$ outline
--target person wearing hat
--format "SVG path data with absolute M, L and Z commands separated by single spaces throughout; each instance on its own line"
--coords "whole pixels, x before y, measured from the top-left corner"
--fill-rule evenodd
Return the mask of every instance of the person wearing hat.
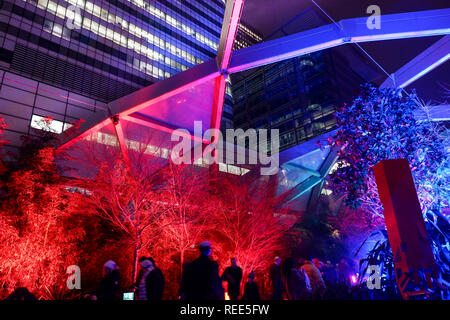
M 13 293 L 8 296 L 5 300 L 22 301 L 36 301 L 37 299 L 33 294 L 29 292 L 29 290 L 25 287 L 19 287 L 15 289 Z
M 219 273 L 219 266 L 217 262 L 210 259 L 210 255 L 212 250 L 210 241 L 204 241 L 199 244 L 200 255 L 196 260 L 184 266 L 181 284 L 179 292 L 181 299 L 186 300 L 224 300 L 224 294 Z

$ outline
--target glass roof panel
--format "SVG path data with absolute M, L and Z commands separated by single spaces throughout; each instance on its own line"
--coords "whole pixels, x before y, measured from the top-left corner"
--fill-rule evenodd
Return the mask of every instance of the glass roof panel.
M 88 135 L 81 139 L 71 146 L 60 153 L 57 159 L 57 163 L 61 169 L 64 176 L 75 178 L 77 177 L 84 178 L 92 178 L 97 174 L 98 170 L 101 165 L 108 165 L 114 163 L 114 159 L 120 156 L 120 149 L 114 127 L 112 123 L 108 118 L 102 122 L 107 124 L 97 130 L 91 129 Z
M 157 120 L 169 126 L 176 128 L 184 128 L 192 132 L 194 129 L 194 121 L 201 121 L 203 132 L 209 128 L 211 119 L 211 110 L 213 105 L 214 79 L 190 88 L 167 99 L 152 104 L 136 113 L 130 116 L 146 117 L 150 120 Z

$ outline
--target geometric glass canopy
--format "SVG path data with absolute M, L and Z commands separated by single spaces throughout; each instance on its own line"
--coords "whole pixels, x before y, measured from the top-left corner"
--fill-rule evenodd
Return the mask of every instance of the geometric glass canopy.
M 366 24 L 367 17 L 344 20 L 338 23 L 323 26 L 259 44 L 232 52 L 232 49 L 244 3 L 243 0 L 229 0 L 226 6 L 217 57 L 171 77 L 158 82 L 112 102 L 108 106 L 108 110 L 96 112 L 95 116 L 85 121 L 76 136 L 68 139 L 59 147 L 58 151 L 84 152 L 88 155 L 89 145 L 95 143 L 109 146 L 103 157 L 114 156 L 110 153 L 119 154 L 132 164 L 137 150 L 144 145 L 152 145 L 158 151 L 146 150 L 149 155 L 159 153 L 159 158 L 166 158 L 172 145 L 171 134 L 177 129 L 185 129 L 180 135 L 186 135 L 196 144 L 208 145 L 215 142 L 202 140 L 201 134 L 208 129 L 219 129 L 225 95 L 227 74 L 234 73 L 348 43 L 352 43 L 450 34 L 450 9 L 435 10 L 387 15 L 382 15 L 382 29 L 369 29 Z M 322 176 L 320 164 L 293 156 L 280 162 L 285 170 L 297 169 L 296 185 L 302 182 L 302 176 L 312 175 L 310 184 L 315 186 Z M 428 54 L 420 62 L 420 69 L 413 67 L 402 73 L 408 79 L 402 79 L 402 83 L 409 83 L 430 70 L 443 62 L 450 57 L 449 51 L 450 41 L 442 41 L 439 48 L 444 54 L 434 55 Z M 194 136 L 194 121 L 202 121 L 202 132 Z M 396 86 L 395 80 L 389 84 Z

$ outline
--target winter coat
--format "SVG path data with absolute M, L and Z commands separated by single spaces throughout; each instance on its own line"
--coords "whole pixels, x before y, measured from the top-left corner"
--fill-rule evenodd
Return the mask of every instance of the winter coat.
M 164 279 L 163 275 L 161 271 L 157 266 L 152 271 L 147 274 L 145 280 L 145 292 L 146 300 L 156 301 L 162 299 L 162 295 L 164 290 Z M 138 278 L 138 287 L 144 273 L 142 269 Z
M 98 300 L 116 300 L 118 299 L 119 283 L 120 275 L 118 270 L 114 270 L 109 274 L 105 275 L 102 279 L 98 290 L 97 293 Z
M 254 282 L 247 282 L 245 286 L 244 293 L 242 299 L 242 300 L 251 301 L 257 301 L 261 300 L 258 287 L 256 283 Z
M 237 299 L 240 293 L 240 285 L 242 278 L 242 269 L 239 267 L 233 267 L 229 266 L 231 267 L 227 267 L 221 277 L 222 281 L 224 281 L 228 282 L 228 293 L 231 299 Z
M 305 261 L 304 265 L 301 267 L 305 272 L 309 279 L 313 293 L 316 293 L 323 294 L 326 288 L 326 286 L 323 280 L 320 270 L 310 261 Z
M 201 254 L 200 257 L 185 266 L 182 277 L 180 292 L 182 299 L 187 300 L 224 300 L 224 294 L 219 273 L 219 267 L 217 262 L 210 260 L 208 256 Z
M 281 272 L 281 267 L 276 265 L 277 264 L 272 264 L 270 270 L 270 277 L 272 282 L 273 294 L 272 300 L 280 300 L 282 299 L 283 289 L 283 282 Z
M 299 270 L 293 267 L 289 272 L 286 280 L 285 278 L 285 284 L 287 295 L 289 300 L 298 300 L 309 299 L 311 292 L 311 288 L 309 279 L 304 270 Z

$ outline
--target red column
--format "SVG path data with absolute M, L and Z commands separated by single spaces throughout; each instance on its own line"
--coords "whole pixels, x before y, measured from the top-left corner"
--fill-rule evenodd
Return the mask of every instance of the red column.
M 407 159 L 397 159 L 395 160 L 384 160 L 379 162 L 374 168 L 374 172 L 381 202 L 383 203 L 385 221 L 390 243 L 397 267 L 408 273 L 410 268 L 430 268 L 434 267 L 434 260 L 415 187 Z
M 393 255 L 396 269 L 400 269 L 402 274 L 402 279 L 411 278 L 418 282 L 418 269 L 425 269 L 426 273 L 435 272 L 435 263 L 429 239 L 426 231 L 423 217 L 409 165 L 407 159 L 397 159 L 393 160 L 383 160 L 373 167 L 380 198 L 383 205 L 385 221 L 389 240 Z M 406 288 L 406 284 L 402 285 L 398 283 L 401 290 Z

